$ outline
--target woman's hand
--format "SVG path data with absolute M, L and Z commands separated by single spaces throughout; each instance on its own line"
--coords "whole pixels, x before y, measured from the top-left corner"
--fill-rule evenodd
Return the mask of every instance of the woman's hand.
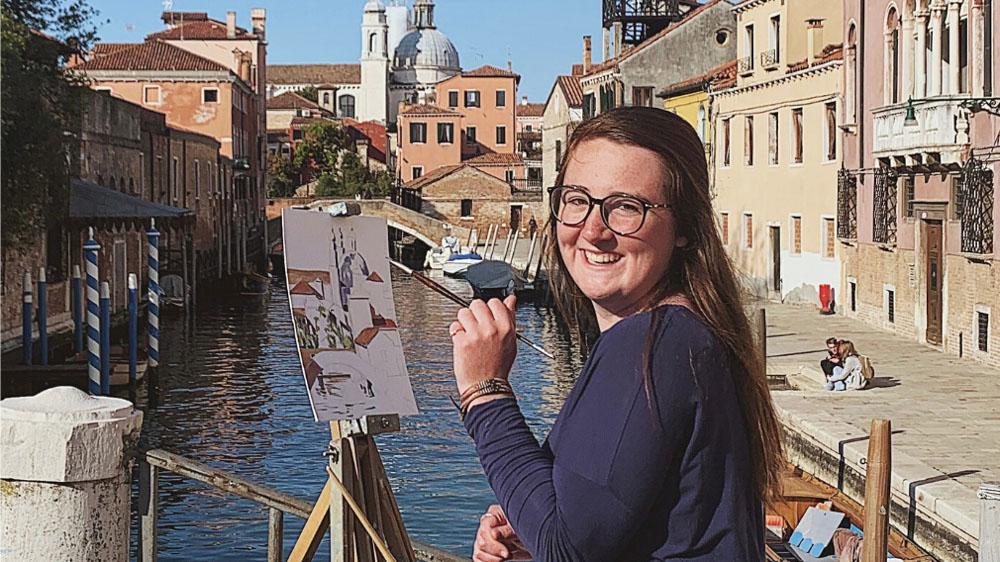
M 487 303 L 477 299 L 471 302 L 468 308 L 463 308 L 458 312 L 457 320 L 451 323 L 450 330 L 454 347 L 454 369 L 459 393 L 480 381 L 492 378 L 507 379 L 517 352 L 514 311 L 517 300 L 512 294 L 503 301 L 492 299 Z
M 530 559 L 530 554 L 526 551 L 510 525 L 500 505 L 495 504 L 490 506 L 486 513 L 480 519 L 480 524 L 477 533 L 473 553 L 473 562 L 499 562 L 509 560 L 525 560 Z

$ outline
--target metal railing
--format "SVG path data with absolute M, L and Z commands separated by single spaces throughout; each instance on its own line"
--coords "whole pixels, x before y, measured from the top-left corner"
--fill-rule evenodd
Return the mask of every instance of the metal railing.
M 140 517 L 137 554 L 139 562 L 153 562 L 157 559 L 158 485 L 160 471 L 164 470 L 205 484 L 216 489 L 253 501 L 269 508 L 267 562 L 278 562 L 282 561 L 283 545 L 284 515 L 289 514 L 307 520 L 313 508 L 313 503 L 247 480 L 187 458 L 161 449 L 152 449 L 144 451 L 133 451 L 133 455 L 139 462 L 138 510 Z M 469 562 L 469 560 L 411 540 L 417 559 L 424 562 Z
M 514 191 L 521 192 L 542 192 L 543 186 L 541 179 L 532 179 L 515 179 L 508 181 Z
M 838 213 L 837 222 L 838 238 L 852 240 L 857 238 L 857 176 L 845 168 L 841 168 L 838 172 Z
M 738 72 L 741 74 L 752 72 L 754 68 L 754 60 L 753 56 L 748 56 L 738 59 L 737 68 L 738 66 Z
M 776 48 L 763 51 L 760 56 L 761 62 L 761 66 L 765 68 L 775 66 L 778 64 L 779 60 L 778 54 L 778 50 Z

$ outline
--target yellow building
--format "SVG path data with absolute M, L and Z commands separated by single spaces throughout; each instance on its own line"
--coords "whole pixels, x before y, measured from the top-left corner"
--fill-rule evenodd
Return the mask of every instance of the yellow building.
M 735 79 L 717 81 L 710 90 L 714 150 L 711 155 L 716 209 L 724 241 L 748 288 L 759 297 L 784 301 L 818 303 L 820 284 L 830 284 L 839 296 L 840 268 L 835 222 L 837 173 L 842 161 L 839 130 L 842 83 L 842 3 L 823 0 L 746 0 L 733 8 L 737 16 L 737 63 Z
M 713 81 L 724 79 L 735 74 L 736 61 L 734 60 L 713 69 L 704 74 L 670 85 L 657 92 L 657 97 L 663 99 L 663 108 L 676 114 L 681 117 L 695 129 L 705 146 L 706 158 L 711 162 L 710 153 L 712 145 L 712 110 L 709 89 Z

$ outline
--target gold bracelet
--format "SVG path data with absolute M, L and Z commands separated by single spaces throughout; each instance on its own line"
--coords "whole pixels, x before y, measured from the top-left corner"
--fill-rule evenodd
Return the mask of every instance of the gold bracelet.
M 460 394 L 459 401 L 460 403 L 464 403 L 471 394 L 486 389 L 496 389 L 508 391 L 513 393 L 513 390 L 510 384 L 507 380 L 498 378 L 492 378 L 488 379 L 482 380 L 472 385 Z

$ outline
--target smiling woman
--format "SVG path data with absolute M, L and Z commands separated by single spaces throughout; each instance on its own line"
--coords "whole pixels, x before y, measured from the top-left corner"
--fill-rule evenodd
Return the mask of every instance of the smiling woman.
M 781 462 L 778 428 L 766 383 L 763 358 L 753 343 L 736 279 L 714 224 L 703 145 L 694 130 L 679 117 L 659 109 L 632 107 L 607 112 L 580 125 L 570 140 L 565 163 L 551 192 L 549 267 L 557 306 L 567 325 L 576 327 L 581 343 L 590 343 L 591 353 L 547 440 L 540 446 L 527 426 L 507 381 L 515 353 L 512 301 L 473 302 L 451 326 L 456 378 L 468 429 L 498 501 L 481 519 L 473 554 L 476 561 L 493 562 L 528 553 L 536 560 L 707 560 L 756 561 L 763 559 L 763 502 L 774 487 Z

